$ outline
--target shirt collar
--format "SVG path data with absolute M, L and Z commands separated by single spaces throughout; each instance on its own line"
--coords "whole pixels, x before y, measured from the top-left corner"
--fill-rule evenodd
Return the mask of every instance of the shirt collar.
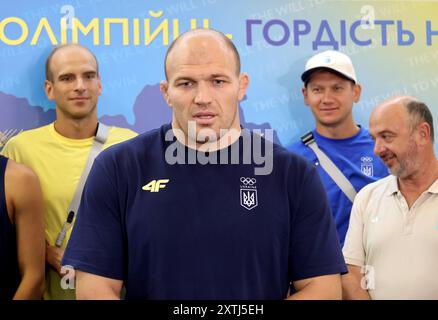
M 389 178 L 390 179 L 389 184 L 387 191 L 387 196 L 391 196 L 399 192 L 398 184 L 396 176 L 391 175 Z
M 398 186 L 398 178 L 392 175 L 390 177 L 389 187 L 388 185 L 387 194 L 389 196 L 391 196 L 399 192 L 400 192 Z M 434 194 L 438 194 L 438 178 L 426 191 L 426 192 Z
M 438 178 L 429 188 L 427 191 L 430 193 L 437 194 L 438 194 Z

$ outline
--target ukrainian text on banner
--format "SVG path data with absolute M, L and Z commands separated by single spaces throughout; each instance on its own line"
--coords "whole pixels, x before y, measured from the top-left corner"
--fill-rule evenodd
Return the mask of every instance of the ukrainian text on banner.
M 375 1 L 275 0 L 269 1 L 191 0 L 155 1 L 133 0 L 126 2 L 114 0 L 73 0 L 62 3 L 52 0 L 1 2 L 0 7 L 0 99 L 0 146 L 9 137 L 24 129 L 29 129 L 49 123 L 55 119 L 54 105 L 44 96 L 44 61 L 53 46 L 69 42 L 80 43 L 90 48 L 97 56 L 103 84 L 103 93 L 99 102 L 99 117 L 104 123 L 130 128 L 138 132 L 143 132 L 170 121 L 170 111 L 159 93 L 159 83 L 164 77 L 163 65 L 164 55 L 170 43 L 183 32 L 195 28 L 212 28 L 224 32 L 232 39 L 240 51 L 243 71 L 250 73 L 251 84 L 247 96 L 239 107 L 243 125 L 249 128 L 272 128 L 276 130 L 275 140 L 286 146 L 297 140 L 300 135 L 314 127 L 313 117 L 303 102 L 300 77 L 307 59 L 316 52 L 331 49 L 339 50 L 351 56 L 363 91 L 361 100 L 354 108 L 355 119 L 366 127 L 371 109 L 384 98 L 397 94 L 411 94 L 426 102 L 437 115 L 438 107 L 434 105 L 438 98 L 438 1 Z

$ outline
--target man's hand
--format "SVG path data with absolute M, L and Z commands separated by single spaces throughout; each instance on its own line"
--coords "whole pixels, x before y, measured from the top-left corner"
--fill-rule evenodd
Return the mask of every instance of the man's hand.
M 62 278 L 63 274 L 61 274 L 61 261 L 63 257 L 64 253 L 64 250 L 55 246 L 51 246 L 46 243 L 46 261 L 50 266 L 56 270 Z
M 370 300 L 371 298 L 367 290 L 362 287 L 362 279 L 364 275 L 361 271 L 361 266 L 349 265 L 348 263 L 348 273 L 342 276 L 343 298 L 345 300 Z

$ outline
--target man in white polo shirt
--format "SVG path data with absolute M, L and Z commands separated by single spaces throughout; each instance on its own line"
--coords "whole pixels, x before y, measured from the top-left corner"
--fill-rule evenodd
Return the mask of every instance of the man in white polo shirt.
M 438 269 L 438 165 L 433 148 L 434 136 L 433 121 L 431 113 L 427 106 L 413 97 L 400 96 L 386 100 L 373 111 L 370 120 L 370 132 L 375 142 L 374 152 L 381 157 L 392 175 L 364 187 L 358 194 L 354 202 L 343 252 L 349 271 L 348 275 L 343 276 L 343 285 L 344 299 L 438 299 L 438 278 L 436 274 Z

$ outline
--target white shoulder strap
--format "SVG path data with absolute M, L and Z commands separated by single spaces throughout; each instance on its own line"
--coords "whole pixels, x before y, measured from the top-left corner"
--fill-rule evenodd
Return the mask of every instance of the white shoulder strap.
M 313 132 L 310 132 L 301 137 L 302 142 L 307 146 L 313 150 L 317 157 L 322 167 L 349 199 L 352 203 L 357 193 L 352 184 L 332 161 L 318 146 L 313 136 Z
M 79 207 L 84 186 L 90 171 L 93 163 L 98 154 L 102 151 L 104 145 L 108 137 L 109 131 L 109 127 L 103 124 L 104 123 L 99 123 L 97 132 L 95 137 L 85 166 L 79 181 L 73 198 L 67 212 L 68 213 L 67 220 L 64 225 L 56 240 L 55 245 L 61 247 L 66 234 L 72 223 L 75 215 Z

